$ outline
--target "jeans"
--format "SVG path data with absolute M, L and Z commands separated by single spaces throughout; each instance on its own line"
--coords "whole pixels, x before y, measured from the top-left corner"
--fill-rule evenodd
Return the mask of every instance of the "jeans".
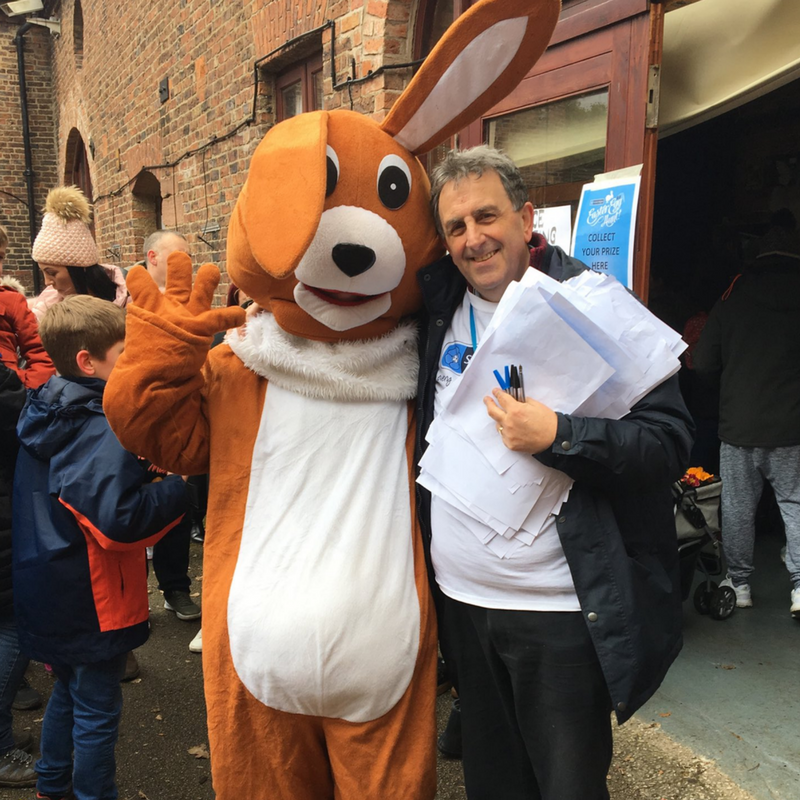
M 40 743 L 41 755 L 35 767 L 39 777 L 37 788 L 40 793 L 58 797 L 66 794 L 71 786 L 77 800 L 117 800 L 115 778 L 115 750 L 122 707 L 122 694 L 119 682 L 124 672 L 127 654 L 123 653 L 106 661 L 69 666 L 52 665 L 57 679 L 44 716 Z
M 15 747 L 12 727 L 12 703 L 28 664 L 28 658 L 22 655 L 19 649 L 16 624 L 11 609 L 0 615 L 0 755 Z
M 440 636 L 443 653 L 460 698 L 465 786 L 468 800 L 609 800 L 606 778 L 612 755 L 611 701 L 585 621 L 580 612 L 548 612 L 490 609 L 464 604 L 444 596 L 440 617 Z

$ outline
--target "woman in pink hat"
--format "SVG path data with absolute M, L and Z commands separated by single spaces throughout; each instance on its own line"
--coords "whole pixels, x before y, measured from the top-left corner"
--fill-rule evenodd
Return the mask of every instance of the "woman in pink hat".
M 76 186 L 54 188 L 48 193 L 42 226 L 33 245 L 32 256 L 42 270 L 46 287 L 40 295 L 30 301 L 30 308 L 39 320 L 48 308 L 70 294 L 88 294 L 113 302 L 122 308 L 127 304 L 128 296 L 122 271 L 117 266 L 100 264 L 97 246 L 90 230 L 91 207 L 85 195 Z

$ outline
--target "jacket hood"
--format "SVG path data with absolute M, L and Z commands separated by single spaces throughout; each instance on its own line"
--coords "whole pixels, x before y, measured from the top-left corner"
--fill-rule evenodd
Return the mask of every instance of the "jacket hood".
M 102 401 L 105 382 L 98 379 L 69 379 L 56 375 L 40 388 L 30 393 L 18 425 L 17 431 L 21 444 L 30 455 L 40 461 L 46 461 L 68 444 L 90 416 L 103 414 Z
M 800 313 L 800 256 L 775 253 L 761 255 L 742 275 L 741 286 L 736 286 L 737 292 L 746 297 L 749 303 L 755 304 L 771 311 L 790 312 Z

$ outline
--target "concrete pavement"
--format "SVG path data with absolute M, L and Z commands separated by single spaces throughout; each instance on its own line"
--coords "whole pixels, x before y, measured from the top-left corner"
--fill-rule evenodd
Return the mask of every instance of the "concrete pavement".
M 199 627 L 199 622 L 181 622 L 163 608 L 163 600 L 151 577 L 150 586 L 153 630 L 149 641 L 137 651 L 142 673 L 136 682 L 124 685 L 124 710 L 117 752 L 119 797 L 123 800 L 213 800 L 209 760 L 188 752 L 197 748 L 207 751 L 201 658 L 188 652 L 188 645 Z M 669 739 L 659 724 L 635 720 L 615 730 L 615 758 L 609 775 L 612 800 L 752 800 L 715 767 L 714 763 Z M 440 760 L 438 800 L 466 800 L 460 762 Z M 42 715 L 42 711 L 15 712 L 15 730 L 30 729 L 38 739 Z M 46 696 L 53 682 L 41 665 L 32 663 L 28 672 L 30 682 Z M 192 544 L 191 573 L 197 577 L 192 591 L 202 591 L 202 547 Z M 31 800 L 35 790 L 0 789 L 0 800 Z M 449 708 L 449 696 L 439 698 L 439 727 L 444 727 Z M 267 796 L 251 800 L 271 800 Z

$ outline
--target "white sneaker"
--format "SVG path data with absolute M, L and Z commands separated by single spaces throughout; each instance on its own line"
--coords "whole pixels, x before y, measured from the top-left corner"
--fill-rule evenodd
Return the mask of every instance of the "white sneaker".
M 791 595 L 791 606 L 790 611 L 793 617 L 800 620 L 800 585 L 792 590 Z
M 190 643 L 188 647 L 189 651 L 195 653 L 202 653 L 202 627 Z M 800 609 L 800 605 L 798 605 L 799 610 Z
M 739 608 L 753 607 L 750 584 L 734 585 L 729 575 L 720 584 L 720 586 L 727 586 L 733 588 L 736 595 L 736 606 Z

